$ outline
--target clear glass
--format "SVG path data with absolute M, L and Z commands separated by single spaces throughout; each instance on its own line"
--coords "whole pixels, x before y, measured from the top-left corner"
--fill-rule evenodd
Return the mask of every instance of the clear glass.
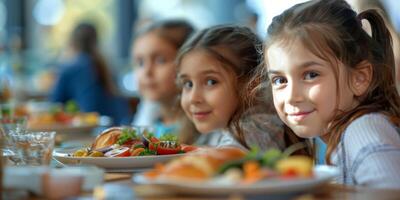
M 17 162 L 19 158 L 15 156 L 14 150 L 13 149 L 15 148 L 11 140 L 10 139 L 10 134 L 15 133 L 22 134 L 26 132 L 27 124 L 27 117 L 5 116 L 4 117 L 0 117 L 0 138 L 3 142 L 2 149 L 2 155 L 9 158 L 10 160 L 14 162 L 14 160 Z
M 49 165 L 54 147 L 55 137 L 56 132 L 28 132 L 24 133 L 10 133 L 10 141 L 12 142 L 14 155 L 17 159 L 12 161 L 17 165 Z

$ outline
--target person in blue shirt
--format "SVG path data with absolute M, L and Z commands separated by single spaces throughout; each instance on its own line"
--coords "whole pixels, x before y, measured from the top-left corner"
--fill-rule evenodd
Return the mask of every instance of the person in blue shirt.
M 75 101 L 78 105 L 81 112 L 97 112 L 101 115 L 105 115 L 111 117 L 114 125 L 129 124 L 131 120 L 132 113 L 128 99 L 119 95 L 113 82 L 111 73 L 108 71 L 107 66 L 101 54 L 99 53 L 97 45 L 97 32 L 95 27 L 88 23 L 80 23 L 72 32 L 70 43 L 72 51 L 72 59 L 61 65 L 61 71 L 58 79 L 49 98 L 53 102 L 59 102 L 64 103 L 70 100 Z

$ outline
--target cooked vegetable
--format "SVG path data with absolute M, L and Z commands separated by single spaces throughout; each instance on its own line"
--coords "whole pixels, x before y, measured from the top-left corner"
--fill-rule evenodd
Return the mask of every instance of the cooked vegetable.
M 168 133 L 163 135 L 158 139 L 161 141 L 169 141 L 178 142 L 178 138 L 176 134 Z
M 136 130 L 129 128 L 124 128 L 122 131 L 122 132 L 117 141 L 117 144 L 122 145 L 130 141 L 135 140 L 139 140 L 139 138 L 136 133 Z
M 104 156 L 109 157 L 123 157 L 130 156 L 131 152 L 130 154 L 130 148 L 126 147 L 119 147 L 117 148 L 116 148 L 104 154 Z
M 150 143 L 149 145 L 149 149 L 157 152 L 158 155 L 178 154 L 181 150 L 181 146 L 176 142 L 172 141 L 159 141 L 161 142 L 154 143 Z

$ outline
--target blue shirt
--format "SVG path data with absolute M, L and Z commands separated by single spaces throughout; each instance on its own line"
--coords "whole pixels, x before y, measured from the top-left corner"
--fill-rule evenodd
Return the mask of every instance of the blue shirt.
M 101 115 L 105 115 L 111 117 L 113 120 L 115 125 L 126 124 L 130 123 L 132 115 L 130 106 L 128 100 L 120 96 L 116 96 L 109 93 L 100 83 L 100 81 L 96 75 L 96 71 L 94 67 L 91 59 L 87 54 L 81 53 L 70 62 L 62 66 L 61 72 L 53 90 L 50 96 L 50 101 L 64 103 L 70 100 L 75 100 L 82 112 L 97 112 Z

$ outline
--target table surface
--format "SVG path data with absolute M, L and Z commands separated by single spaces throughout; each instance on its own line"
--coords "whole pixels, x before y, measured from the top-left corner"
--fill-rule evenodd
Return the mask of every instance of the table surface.
M 352 187 L 334 184 L 326 184 L 318 187 L 309 192 L 290 196 L 289 199 L 304 200 L 341 199 L 339 200 L 348 199 L 360 199 L 364 200 L 389 199 L 400 199 L 400 190 L 390 190 L 376 189 L 356 187 Z M 264 199 L 262 195 L 253 197 L 248 197 L 237 195 L 232 195 L 223 197 L 195 196 L 184 196 L 167 191 L 161 187 L 159 187 L 152 185 L 134 185 L 131 181 L 132 174 L 128 173 L 106 173 L 105 178 L 105 183 L 116 183 L 129 185 L 133 188 L 138 198 L 145 200 L 154 200 L 158 199 L 165 200 L 190 200 L 223 199 L 235 200 L 242 199 Z M 287 196 L 280 198 L 278 195 L 272 199 L 288 199 Z

